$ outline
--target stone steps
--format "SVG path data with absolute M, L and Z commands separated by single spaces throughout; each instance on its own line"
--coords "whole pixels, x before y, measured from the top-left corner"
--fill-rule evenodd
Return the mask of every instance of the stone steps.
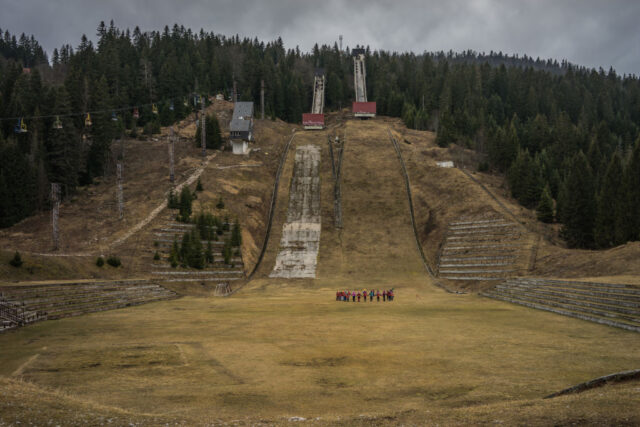
M 487 229 L 492 229 L 490 228 L 499 229 L 505 227 L 514 227 L 514 223 L 502 222 L 498 222 L 500 223 L 482 224 L 456 225 L 449 225 L 449 230 L 466 230 Z
M 494 218 L 496 219 L 483 220 L 461 221 L 457 221 L 449 223 L 449 226 L 465 225 L 484 224 L 495 223 L 499 223 L 504 222 L 504 219 L 498 218 Z
M 179 245 L 181 241 L 181 239 L 170 240 L 166 239 L 156 239 L 155 242 L 157 242 L 159 248 L 160 246 L 165 247 L 170 247 L 172 246 L 174 241 L 177 241 Z M 224 245 L 224 241 L 217 240 L 219 241 L 212 240 L 211 242 L 212 246 L 219 245 L 217 246 L 222 246 Z M 202 244 L 204 248 L 206 248 L 209 241 L 205 240 L 201 240 L 201 244 Z
M 524 283 L 535 284 L 541 286 L 567 288 L 589 290 L 614 290 L 620 294 L 631 295 L 640 295 L 640 285 L 614 284 L 590 282 L 579 282 L 554 280 L 532 279 L 523 278 L 521 279 Z
M 210 276 L 229 275 L 233 275 L 235 276 L 244 274 L 244 271 L 240 270 L 231 270 L 221 271 L 210 270 L 206 271 L 154 271 L 150 274 L 160 275 L 183 276 L 204 276 L 208 275 Z
M 49 319 L 53 320 L 61 318 L 81 315 L 91 313 L 116 309 L 139 305 L 151 302 L 153 302 L 175 298 L 175 296 L 146 296 L 139 298 L 133 298 L 121 301 L 97 304 L 79 304 L 68 308 L 67 310 L 54 312 L 52 315 L 49 315 Z
M 21 289 L 13 291 L 7 291 L 8 296 L 13 302 L 37 298 L 55 298 L 61 296 L 76 295 L 81 296 L 94 294 L 96 291 L 96 287 L 78 287 L 66 286 L 61 288 L 53 287 L 30 289 Z M 112 292 L 120 290 L 124 287 L 112 286 L 103 286 L 100 290 L 100 292 Z
M 482 293 L 484 296 L 522 305 L 625 329 L 640 332 L 640 286 L 589 282 L 580 282 L 525 278 L 507 280 L 488 291 Z
M 44 293 L 35 295 L 22 295 L 20 298 L 20 303 L 25 306 L 32 307 L 40 303 L 48 301 L 63 300 L 67 301 L 72 300 L 90 298 L 98 293 L 95 291 L 73 292 L 74 291 Z M 114 289 L 100 289 L 99 294 L 102 295 L 106 294 L 110 295 L 129 294 L 133 294 L 139 292 L 147 292 L 156 290 L 157 286 L 155 284 L 153 288 L 129 289 L 118 288 Z
M 541 294 L 534 290 L 530 291 L 527 289 L 517 289 L 513 287 L 505 288 L 498 285 L 495 290 L 500 290 L 502 294 L 509 294 L 515 297 L 523 296 L 532 300 L 536 300 L 541 303 L 547 303 L 554 306 L 573 309 L 577 307 L 593 309 L 593 313 L 606 316 L 611 312 L 615 313 L 621 318 L 633 321 L 635 320 L 640 322 L 640 311 L 629 308 L 620 307 L 615 305 L 615 301 L 609 300 L 609 304 L 602 302 L 592 302 L 573 299 L 567 296 L 560 297 Z
M 154 301 L 160 299 L 168 299 L 174 296 L 165 292 L 140 292 L 138 293 L 132 293 L 106 296 L 104 295 L 97 295 L 92 298 L 87 298 L 69 299 L 39 303 L 31 305 L 36 309 L 46 311 L 48 319 L 55 319 L 61 317 L 65 317 L 65 313 L 73 312 L 74 313 L 80 313 L 86 309 L 93 311 L 105 310 L 110 309 L 101 307 L 122 306 L 127 306 L 134 302 L 139 302 Z
M 463 257 L 459 257 L 442 256 L 440 259 L 441 262 L 460 261 L 487 261 L 504 260 L 511 259 L 511 260 L 515 259 L 515 255 L 507 255 L 503 256 L 479 256 Z
M 507 248 L 520 247 L 520 244 L 511 244 L 508 243 L 504 244 L 491 244 L 487 245 L 485 244 L 481 245 L 463 246 L 455 246 L 447 247 L 443 250 L 448 251 L 460 250 L 471 249 L 486 249 L 503 248 Z
M 3 296 L 10 302 L 28 311 L 27 315 L 36 315 L 35 320 L 53 319 L 118 308 L 178 297 L 175 293 L 155 283 L 143 281 L 115 281 L 113 282 L 94 282 L 64 283 L 40 285 L 0 287 Z M 46 312 L 46 317 L 38 314 Z
M 494 235 L 489 235 L 471 236 L 467 235 L 459 236 L 448 236 L 446 239 L 447 242 L 457 243 L 460 242 L 474 242 L 493 241 L 516 240 L 520 239 L 521 235 L 520 233 L 512 233 L 514 234 Z
M 488 291 L 480 294 L 482 295 L 491 298 L 525 306 L 531 308 L 547 311 L 563 315 L 593 322 L 637 332 L 640 332 L 640 326 L 628 323 L 622 320 L 615 320 L 591 314 L 587 314 L 581 311 L 575 311 L 553 307 L 545 304 L 539 304 L 522 299 L 510 298 L 510 297 Z
M 515 225 L 509 229 L 505 228 L 500 230 L 483 230 L 485 229 L 477 230 L 449 230 L 449 235 L 484 235 L 488 234 L 497 235 L 513 234 L 519 230 Z
M 510 262 L 505 262 L 497 263 L 493 262 L 495 263 L 489 263 L 467 264 L 440 264 L 440 268 L 458 268 L 458 267 L 462 268 L 485 267 L 508 266 L 512 265 L 514 263 Z
M 636 305 L 640 306 L 640 295 L 633 293 L 620 293 L 627 289 L 609 288 L 602 287 L 600 290 L 593 288 L 586 289 L 582 288 L 576 288 L 565 286 L 547 286 L 528 283 L 523 279 L 515 281 L 508 281 L 508 286 L 531 289 L 535 289 L 539 292 L 554 295 L 558 294 L 563 295 L 570 295 L 578 298 L 587 299 L 592 298 L 597 299 L 608 298 L 616 301 L 620 301 L 635 307 Z
M 512 269 L 504 270 L 464 270 L 466 269 L 459 270 L 439 269 L 440 274 L 487 274 L 504 273 L 508 273 L 516 271 Z

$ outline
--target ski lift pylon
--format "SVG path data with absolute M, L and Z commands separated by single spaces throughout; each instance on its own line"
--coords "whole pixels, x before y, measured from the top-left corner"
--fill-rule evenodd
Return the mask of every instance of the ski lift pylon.
M 86 127 L 92 126 L 92 122 L 91 118 L 90 113 L 87 113 L 85 117 L 84 123 Z

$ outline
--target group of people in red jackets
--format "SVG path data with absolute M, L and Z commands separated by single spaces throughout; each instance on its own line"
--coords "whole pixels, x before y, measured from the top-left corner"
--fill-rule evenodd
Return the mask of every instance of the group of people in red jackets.
M 348 291 L 336 291 L 336 301 L 353 302 L 360 302 L 362 297 L 364 302 L 366 302 L 368 296 L 370 302 L 373 301 L 374 296 L 379 303 L 381 296 L 383 302 L 389 301 L 393 301 L 394 297 L 394 290 L 393 288 L 389 290 L 383 290 L 381 293 L 380 290 L 376 290 Z

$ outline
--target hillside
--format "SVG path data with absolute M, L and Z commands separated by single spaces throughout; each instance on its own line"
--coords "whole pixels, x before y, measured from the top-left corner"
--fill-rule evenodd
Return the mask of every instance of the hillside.
M 482 282 L 468 284 L 430 278 L 422 264 L 413 233 L 402 171 L 388 131 L 397 137 L 410 180 L 417 226 L 428 264 L 434 266 L 449 223 L 463 217 L 513 216 L 539 244 L 533 275 L 542 275 L 551 256 L 564 277 L 579 278 L 592 270 L 599 280 L 637 283 L 638 273 L 614 252 L 635 255 L 635 244 L 597 253 L 558 247 L 554 228 L 532 223 L 532 212 L 521 209 L 504 192 L 498 176 L 474 174 L 496 199 L 459 169 L 438 168 L 434 162 L 472 155 L 463 151 L 436 147 L 433 133 L 409 130 L 397 119 L 382 117 L 367 121 L 348 120 L 343 113 L 329 115 L 327 130 L 310 133 L 280 121 L 256 121 L 256 150 L 246 158 L 214 150 L 200 177 L 204 188 L 194 203 L 194 213 L 203 209 L 238 218 L 243 230 L 242 255 L 246 274 L 254 267 L 264 239 L 275 175 L 287 142 L 292 141 L 284 161 L 267 250 L 253 280 L 235 283 L 232 298 L 211 298 L 212 291 L 198 281 L 164 285 L 181 293 L 183 298 L 35 324 L 0 336 L 1 421 L 22 420 L 75 420 L 142 424 L 173 423 L 206 424 L 241 420 L 246 423 L 287 424 L 297 416 L 331 425 L 390 424 L 521 422 L 529 424 L 572 423 L 586 419 L 598 423 L 637 423 L 635 381 L 549 401 L 541 397 L 591 378 L 636 367 L 635 333 L 488 299 L 473 293 L 453 296 L 434 285 L 443 281 L 448 289 L 481 290 L 490 285 Z M 175 214 L 165 208 L 120 244 L 114 245 L 163 202 L 169 183 L 157 185 L 165 173 L 161 142 L 125 142 L 125 160 L 152 172 L 132 176 L 128 209 L 139 212 L 131 222 L 110 222 L 96 209 L 86 208 L 113 198 L 112 184 L 104 182 L 65 205 L 64 212 L 78 242 L 67 241 L 65 250 L 86 251 L 86 256 L 62 251 L 56 256 L 28 255 L 22 268 L 3 266 L 9 280 L 107 277 L 153 277 L 154 233 Z M 271 278 L 288 213 L 297 148 L 311 145 L 319 150 L 321 233 L 316 279 Z M 28 222 L 46 230 L 48 215 L 28 219 L 7 230 L 2 240 L 13 250 L 13 232 L 26 237 L 14 245 L 28 252 L 51 254 L 46 238 L 28 230 Z M 342 303 L 334 300 L 336 289 L 393 289 L 399 297 L 395 302 Z M 335 226 L 334 183 L 328 139 L 338 135 L 344 151 L 341 168 L 342 229 Z M 199 151 L 184 140 L 180 157 L 181 181 L 202 164 Z M 94 267 L 94 256 L 109 247 L 123 258 L 124 268 Z M 89 227 L 76 226 L 69 216 L 89 212 L 86 222 L 112 228 L 100 234 L 100 244 L 92 245 Z M 224 102 L 213 106 L 224 125 L 230 106 Z M 596 264 L 588 270 L 580 263 L 603 259 Z M 29 274 L 34 258 L 41 264 Z M 215 206 L 222 197 L 224 210 Z
M 157 210 L 166 200 L 169 191 L 167 137 L 170 129 L 164 128 L 161 135 L 145 141 L 124 139 L 124 183 L 125 217 L 119 221 L 117 211 L 115 181 L 113 176 L 101 181 L 95 186 L 80 188 L 77 195 L 61 204 L 59 225 L 61 246 L 57 252 L 53 250 L 50 212 L 44 212 L 28 218 L 12 227 L 0 231 L 0 244 L 4 249 L 2 256 L 7 261 L 17 249 L 26 259 L 25 268 L 16 269 L 3 262 L 0 268 L 4 280 L 41 280 L 95 277 L 144 277 L 150 272 L 150 262 L 155 250 L 153 231 L 167 216 L 168 210 Z M 269 200 L 281 149 L 292 127 L 280 121 L 258 121 L 255 128 L 260 136 L 259 150 L 247 158 L 235 156 L 228 151 L 209 151 L 207 164 L 202 172 L 201 179 L 205 190 L 194 204 L 194 212 L 205 210 L 238 219 L 243 227 L 244 243 L 243 252 L 247 255 L 248 266 L 254 262 L 258 247 L 262 242 L 267 211 L 263 200 Z M 199 171 L 202 165 L 201 151 L 193 142 L 195 127 L 192 116 L 175 126 L 179 138 L 175 145 L 175 168 L 176 184 L 180 184 Z M 113 254 L 123 258 L 123 267 L 119 269 L 100 269 L 94 266 L 96 256 Z M 207 111 L 217 113 L 225 133 L 233 104 L 218 100 Z M 217 212 L 214 206 L 221 197 L 225 203 L 225 211 Z

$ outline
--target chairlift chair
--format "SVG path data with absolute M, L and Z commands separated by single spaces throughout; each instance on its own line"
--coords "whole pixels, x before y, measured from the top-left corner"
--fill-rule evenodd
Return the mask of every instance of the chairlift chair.
M 87 113 L 85 117 L 85 119 L 84 123 L 86 127 L 88 127 L 92 126 L 92 122 L 91 118 L 90 113 Z
M 19 134 L 21 133 L 25 133 L 27 132 L 27 128 L 26 124 L 23 119 L 24 118 L 20 118 L 14 128 L 14 132 Z
M 62 122 L 61 121 L 59 117 L 60 116 L 56 116 L 56 118 L 54 122 L 53 127 L 54 129 L 58 129 L 58 130 L 63 128 Z
M 111 116 L 111 120 L 115 122 L 116 121 L 118 121 L 118 118 L 115 112 L 116 111 L 113 111 Z
M 133 118 L 135 119 L 139 119 L 139 117 L 140 117 L 138 108 L 136 108 L 138 107 L 134 108 L 133 113 Z
M 174 105 L 173 100 L 170 104 L 169 109 L 170 111 L 174 111 Z
M 154 104 L 156 103 L 152 104 L 152 113 L 156 115 L 158 114 L 158 109 L 156 104 Z

